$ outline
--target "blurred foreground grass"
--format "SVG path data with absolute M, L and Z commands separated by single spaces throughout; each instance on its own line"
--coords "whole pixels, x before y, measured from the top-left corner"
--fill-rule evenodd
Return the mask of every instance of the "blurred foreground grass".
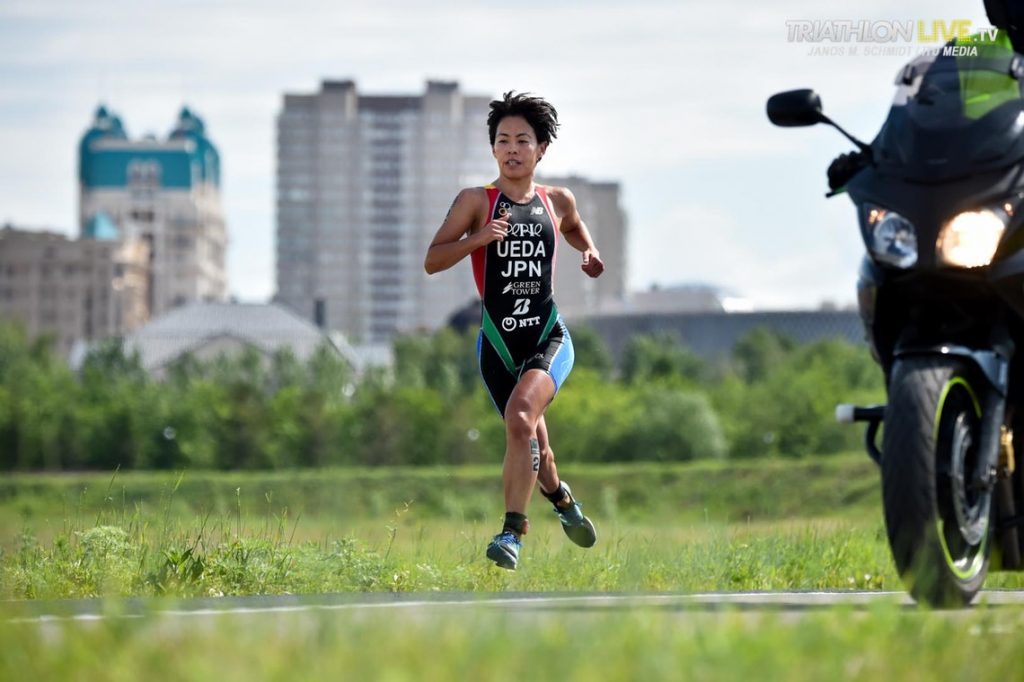
M 128 681 L 143 679 L 194 680 L 455 680 L 868 680 L 1017 680 L 1024 663 L 1024 648 L 1020 647 L 1021 612 L 1011 608 L 982 608 L 969 612 L 926 612 L 882 604 L 858 609 L 851 607 L 793 614 L 771 611 L 672 611 L 649 609 L 551 612 L 469 607 L 425 613 L 406 610 L 220 616 L 203 618 L 150 615 L 141 619 L 108 619 L 96 622 L 0 623 L 0 679 L 58 679 Z

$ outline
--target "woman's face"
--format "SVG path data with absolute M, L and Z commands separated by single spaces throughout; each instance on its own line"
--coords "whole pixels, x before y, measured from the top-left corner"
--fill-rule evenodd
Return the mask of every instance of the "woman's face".
M 537 163 L 543 155 L 548 144 L 538 144 L 534 130 L 526 120 L 519 116 L 507 116 L 500 121 L 497 127 L 494 146 L 492 152 L 498 164 L 500 175 L 513 179 L 532 176 Z

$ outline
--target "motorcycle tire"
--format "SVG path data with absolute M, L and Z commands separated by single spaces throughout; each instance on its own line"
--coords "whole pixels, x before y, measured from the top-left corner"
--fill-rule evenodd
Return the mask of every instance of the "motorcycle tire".
M 887 533 L 896 567 L 911 596 L 919 603 L 938 608 L 963 607 L 971 602 L 986 578 L 992 541 L 992 492 L 970 485 L 977 473 L 984 385 L 968 363 L 945 356 L 941 357 L 911 357 L 898 360 L 893 367 L 885 416 L 881 465 L 884 510 Z

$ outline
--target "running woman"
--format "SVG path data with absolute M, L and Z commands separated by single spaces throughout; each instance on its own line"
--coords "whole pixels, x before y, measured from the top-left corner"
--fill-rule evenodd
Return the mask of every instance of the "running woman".
M 446 270 L 470 254 L 477 287 L 483 303 L 482 322 L 477 347 L 481 375 L 494 404 L 506 424 L 506 445 L 503 474 L 506 513 L 503 528 L 488 545 L 485 555 L 503 569 L 517 568 L 522 538 L 530 529 L 526 512 L 535 484 L 553 505 L 568 538 L 581 547 L 593 547 L 597 534 L 566 483 L 559 478 L 543 414 L 572 368 L 574 354 L 571 339 L 553 299 L 552 279 L 559 231 L 582 256 L 582 271 L 594 279 L 604 271 L 604 264 L 579 213 L 572 193 L 567 188 L 536 185 L 533 173 L 555 136 L 559 125 L 555 108 L 541 98 L 510 92 L 491 103 L 487 122 L 492 150 L 500 176 L 490 186 L 462 189 L 427 251 L 424 268 L 428 274 Z

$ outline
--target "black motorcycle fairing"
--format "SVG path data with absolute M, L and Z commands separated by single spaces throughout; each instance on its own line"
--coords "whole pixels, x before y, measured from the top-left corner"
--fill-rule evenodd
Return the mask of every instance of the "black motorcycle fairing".
M 892 106 L 885 122 L 871 145 L 876 169 L 883 175 L 918 183 L 936 184 L 1004 169 L 1024 159 L 1024 98 L 1003 103 L 977 119 L 965 115 L 962 73 L 967 70 L 1010 76 L 996 70 L 1000 60 L 982 59 L 961 59 L 940 55 L 931 62 L 922 62 L 917 66 L 923 73 L 910 76 L 915 85 L 907 88 L 907 101 Z M 1007 60 L 1007 72 L 1011 69 Z
M 1014 164 L 1024 158 L 1024 103 L 1007 103 L 978 121 L 961 120 L 945 129 L 931 129 L 912 119 L 905 107 L 894 107 L 878 136 L 872 143 L 876 165 L 881 173 L 914 182 L 935 184 L 1001 169 Z
M 1024 251 L 1017 250 L 992 265 L 989 271 L 989 278 L 1000 297 L 1008 303 L 1018 315 L 1024 317 Z M 1024 230 L 1018 227 L 1014 236 L 1014 241 L 1019 241 L 1020 237 L 1024 237 Z
M 865 331 L 865 335 L 872 357 L 884 367 L 888 368 L 891 364 L 891 351 L 895 341 L 886 338 L 877 339 L 876 334 L 885 332 L 880 328 L 876 326 L 876 316 L 878 312 L 878 298 L 881 288 L 887 279 L 885 270 L 866 255 L 862 260 L 858 275 L 857 288 L 858 311 Z
M 949 345 L 977 348 L 990 347 L 992 320 L 1005 319 L 1007 304 L 1001 300 L 983 271 L 935 272 L 905 271 L 881 266 L 866 257 L 862 264 L 858 281 L 858 295 L 860 314 L 874 355 L 888 375 L 899 346 L 928 348 Z
M 860 226 L 863 241 L 870 253 L 871 239 L 864 217 L 869 204 L 898 213 L 909 220 L 915 227 L 918 245 L 917 269 L 934 269 L 940 267 L 935 249 L 941 228 L 960 212 L 978 210 L 993 204 L 1009 201 L 1016 207 L 1024 190 L 1024 166 L 1016 166 L 939 184 L 924 184 L 884 174 L 880 169 L 870 167 L 857 174 L 847 185 L 847 192 L 861 214 Z M 1022 222 L 1019 210 L 1004 234 L 1004 240 L 1009 239 Z

